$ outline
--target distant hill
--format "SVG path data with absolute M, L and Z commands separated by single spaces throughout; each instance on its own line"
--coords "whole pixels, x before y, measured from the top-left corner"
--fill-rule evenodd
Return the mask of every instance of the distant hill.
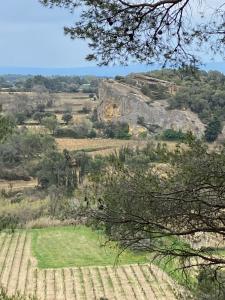
M 159 66 L 155 65 L 148 66 L 144 65 L 136 64 L 137 65 L 121 66 L 115 66 L 107 67 L 109 66 L 100 67 L 96 66 L 90 67 L 64 68 L 48 68 L 26 67 L 0 67 L 0 75 L 10 74 L 33 75 L 41 75 L 45 76 L 58 75 L 73 75 L 77 76 L 92 75 L 103 77 L 113 77 L 117 75 L 125 76 L 130 73 L 147 72 L 155 69 L 159 69 Z M 202 66 L 202 69 L 207 70 L 216 70 L 225 73 L 225 61 L 220 63 L 208 63 Z

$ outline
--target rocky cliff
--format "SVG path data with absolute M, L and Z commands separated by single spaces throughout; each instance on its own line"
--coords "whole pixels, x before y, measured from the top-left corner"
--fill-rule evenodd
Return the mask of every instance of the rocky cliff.
M 183 111 L 179 110 L 169 110 L 165 102 L 163 101 L 155 101 L 151 102 L 149 98 L 141 93 L 141 92 L 138 88 L 129 86 L 125 84 L 112 80 L 103 80 L 99 87 L 99 95 L 100 103 L 98 109 L 98 116 L 101 121 L 124 121 L 133 126 L 137 123 L 138 117 L 143 117 L 146 124 L 158 129 L 158 131 L 173 128 L 171 129 L 177 130 L 181 129 L 183 132 L 192 131 L 195 135 L 199 137 L 203 135 L 205 127 L 196 114 L 193 113 L 187 110 Z

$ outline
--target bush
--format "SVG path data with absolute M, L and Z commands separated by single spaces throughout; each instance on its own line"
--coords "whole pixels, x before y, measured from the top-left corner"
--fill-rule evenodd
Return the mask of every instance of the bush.
M 74 168 L 72 158 L 67 150 L 64 150 L 63 153 L 58 152 L 54 151 L 47 153 L 39 163 L 37 169 L 36 175 L 38 179 L 39 185 L 44 189 L 46 189 L 53 185 L 54 185 L 59 189 L 69 194 L 72 193 L 77 186 L 77 174 Z
M 143 126 L 145 126 L 145 120 L 143 116 L 138 116 L 137 120 L 137 124 Z
M 22 112 L 18 112 L 15 116 L 16 122 L 19 126 L 20 125 L 24 124 L 24 123 L 27 118 L 26 114 Z
M 84 106 L 80 111 L 79 109 L 79 113 L 85 114 L 89 114 L 91 112 L 91 108 Z
M 12 231 L 13 232 L 14 232 L 19 222 L 18 217 L 10 214 L 5 214 L 0 216 L 0 230 L 3 230 L 8 229 Z
M 54 135 L 55 137 L 68 138 L 79 138 L 79 137 L 76 131 L 72 128 L 62 128 L 60 127 L 56 129 Z
M 12 203 L 5 199 L 1 199 L 3 200 L 0 200 L 1 207 L 0 220 L 0 230 L 6 229 L 13 230 L 17 227 L 19 226 L 23 226 L 27 223 L 31 221 L 41 217 L 47 215 L 48 209 L 48 205 L 47 201 L 41 200 L 32 202 L 34 201 L 23 200 L 19 202 L 16 202 Z
M 148 135 L 147 131 L 144 131 L 139 133 L 139 138 L 144 139 L 146 139 Z
M 62 119 L 67 125 L 73 118 L 73 115 L 69 112 L 67 112 L 63 114 Z
M 216 269 L 209 267 L 205 267 L 200 270 L 198 277 L 198 299 L 201 300 L 224 300 L 225 298 L 225 275 L 224 271 L 218 269 L 217 271 Z
M 54 134 L 55 130 L 56 129 L 58 124 L 57 119 L 55 116 L 50 116 L 52 117 L 45 117 L 41 120 L 41 124 L 44 126 L 48 129 L 49 129 L 52 134 Z
M 4 166 L 16 166 L 20 164 L 35 158 L 39 158 L 40 155 L 51 149 L 55 149 L 56 145 L 54 139 L 48 135 L 44 135 L 24 132 L 26 133 L 18 133 L 11 136 L 4 144 L 0 144 L 0 162 Z
M 208 142 L 212 142 L 216 140 L 218 136 L 222 129 L 222 126 L 220 120 L 218 118 L 214 117 L 209 123 L 206 128 L 205 133 L 205 140 Z
M 54 136 L 58 137 L 77 138 L 95 138 L 97 135 L 96 131 L 92 129 L 92 123 L 88 120 L 80 120 L 82 121 L 77 121 L 75 125 L 68 127 L 64 128 L 58 127 L 55 131 Z
M 181 130 L 177 131 L 172 129 L 168 129 L 164 131 L 163 130 L 162 136 L 161 134 L 162 139 L 170 141 L 183 141 L 187 139 L 187 134 L 182 132 Z
M 9 136 L 12 134 L 15 126 L 14 120 L 13 120 L 9 117 L 0 115 L 0 142 L 4 142 L 7 138 Z
M 129 127 L 128 123 L 123 122 L 117 123 L 110 122 L 104 125 L 103 134 L 108 138 L 124 139 L 128 139 L 132 136 L 129 133 Z
M 41 218 L 34 220 L 33 220 L 26 224 L 26 228 L 29 229 L 35 229 L 42 228 L 53 227 L 64 226 L 75 225 L 76 223 L 77 222 L 73 219 L 60 220 L 52 217 L 41 217 Z
M 169 95 L 168 90 L 168 88 L 160 84 L 150 84 L 142 86 L 141 91 L 142 93 L 148 97 L 153 100 L 156 100 L 167 99 Z
M 88 137 L 89 138 L 96 138 L 97 136 L 97 134 L 95 130 L 93 129 L 89 132 Z
M 1 170 L 0 175 L 0 179 L 9 180 L 20 180 L 29 181 L 31 178 L 26 170 L 22 167 L 12 168 L 14 169 L 3 168 L 5 167 L 0 165 Z

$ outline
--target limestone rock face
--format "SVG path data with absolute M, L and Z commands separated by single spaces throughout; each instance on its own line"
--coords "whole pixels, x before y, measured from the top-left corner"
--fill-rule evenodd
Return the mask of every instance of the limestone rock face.
M 169 110 L 164 101 L 156 101 L 152 102 L 147 96 L 143 95 L 139 89 L 113 80 L 103 80 L 99 87 L 99 95 L 100 103 L 98 109 L 98 116 L 101 121 L 123 121 L 128 123 L 133 126 L 137 123 L 138 117 L 144 117 L 145 123 L 149 125 L 157 128 L 161 131 L 167 129 L 182 130 L 183 132 L 192 131 L 196 136 L 201 137 L 204 133 L 205 127 L 196 114 L 190 111 L 174 110 Z

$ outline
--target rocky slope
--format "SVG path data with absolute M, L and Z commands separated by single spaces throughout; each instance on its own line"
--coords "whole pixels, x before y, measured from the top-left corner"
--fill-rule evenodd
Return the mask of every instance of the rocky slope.
M 99 95 L 100 103 L 98 109 L 98 116 L 101 121 L 121 121 L 128 122 L 132 127 L 136 124 L 139 117 L 143 117 L 145 122 L 148 126 L 152 126 L 153 130 L 160 131 L 171 128 L 175 130 L 181 129 L 183 132 L 192 131 L 195 135 L 199 137 L 203 135 L 205 128 L 204 124 L 200 120 L 197 115 L 187 110 L 168 110 L 165 101 L 152 101 L 146 96 L 142 94 L 139 88 L 130 86 L 110 79 L 111 80 L 103 80 L 99 87 Z

